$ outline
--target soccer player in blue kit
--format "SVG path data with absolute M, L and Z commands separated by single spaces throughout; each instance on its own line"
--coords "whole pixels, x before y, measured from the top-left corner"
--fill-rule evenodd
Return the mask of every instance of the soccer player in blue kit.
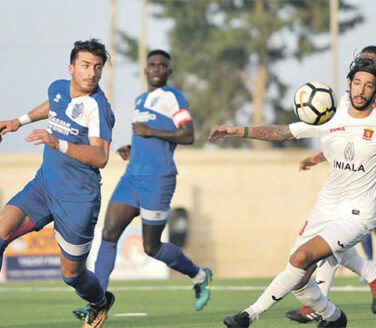
M 61 250 L 61 271 L 64 282 L 73 287 L 78 295 L 91 304 L 82 328 L 102 327 L 115 298 L 113 294 L 104 290 L 95 274 L 86 269 L 86 259 L 90 250 L 100 207 L 100 184 L 101 178 L 99 169 L 105 167 L 109 156 L 109 147 L 112 137 L 112 130 L 115 120 L 111 107 L 98 84 L 108 55 L 104 45 L 95 39 L 85 41 L 76 41 L 71 52 L 69 70 L 72 80 L 57 80 L 50 85 L 48 91 L 48 100 L 25 115 L 13 120 L 0 122 L 1 135 L 18 130 L 22 125 L 48 118 L 47 129 L 33 130 L 26 139 L 36 145 L 44 144 L 43 162 L 34 179 L 26 185 L 24 189 L 13 197 L 6 205 L 0 215 L 0 265 L 5 248 L 13 240 L 21 235 L 34 230 L 39 230 L 53 219 L 55 236 Z
M 102 240 L 94 270 L 104 289 L 107 289 L 109 277 L 114 267 L 117 243 L 122 233 L 135 217 L 140 215 L 142 219 L 143 245 L 146 254 L 165 263 L 171 268 L 188 276 L 193 279 L 195 292 L 195 309 L 199 311 L 206 305 L 209 299 L 212 274 L 210 269 L 197 267 L 174 243 L 161 243 L 161 235 L 167 222 L 171 199 L 175 189 L 177 172 L 173 158 L 173 153 L 177 144 L 192 144 L 194 140 L 194 130 L 192 120 L 186 100 L 179 91 L 167 85 L 168 78 L 172 71 L 170 67 L 170 55 L 162 50 L 153 50 L 147 56 L 147 66 L 144 71 L 147 78 L 147 91 L 136 98 L 133 120 L 133 132 L 129 163 L 110 200 L 106 213 L 104 227 L 102 233 Z M 77 308 L 72 312 L 79 318 L 86 313 L 86 308 Z M 121 147 L 120 154 L 127 151 L 127 147 Z

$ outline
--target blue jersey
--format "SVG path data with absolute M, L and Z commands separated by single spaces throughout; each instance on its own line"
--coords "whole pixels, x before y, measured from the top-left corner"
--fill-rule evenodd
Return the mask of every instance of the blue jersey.
M 93 94 L 87 96 L 77 97 L 72 99 L 70 96 L 70 80 L 57 80 L 51 84 L 48 90 L 48 94 L 50 110 L 49 114 L 47 131 L 57 138 L 62 140 L 81 145 L 90 145 L 89 137 L 97 137 L 105 140 L 111 143 L 112 137 L 112 130 L 115 120 L 111 107 L 104 94 L 99 87 Z M 99 169 L 90 165 L 84 164 L 64 154 L 58 150 L 55 150 L 46 145 L 44 149 L 43 162 L 41 167 L 37 173 L 37 177 L 41 178 L 45 183 L 47 189 L 51 194 L 55 198 L 66 201 L 90 201 L 96 199 L 100 194 L 100 184 L 101 178 Z
M 141 122 L 154 129 L 169 131 L 178 129 L 181 124 L 192 120 L 189 110 L 187 102 L 182 94 L 175 89 L 169 86 L 164 86 L 153 91 L 144 93 L 135 99 L 135 107 L 132 122 Z M 126 173 L 133 175 L 157 175 L 161 176 L 176 175 L 177 171 L 173 158 L 173 154 L 176 147 L 175 143 L 162 139 L 154 137 L 145 137 L 132 135 L 132 146 L 130 154 L 130 159 Z

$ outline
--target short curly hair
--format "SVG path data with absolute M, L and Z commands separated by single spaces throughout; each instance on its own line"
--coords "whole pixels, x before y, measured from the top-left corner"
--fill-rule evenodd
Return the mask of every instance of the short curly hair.
M 74 47 L 71 52 L 70 59 L 70 63 L 73 64 L 79 52 L 88 52 L 96 56 L 97 56 L 101 57 L 103 61 L 103 66 L 108 61 L 110 61 L 110 55 L 108 51 L 106 49 L 104 44 L 100 42 L 100 40 L 94 38 L 84 41 L 77 41 L 74 43 Z
M 347 76 L 347 78 L 351 80 L 352 81 L 354 77 L 357 72 L 366 72 L 371 74 L 375 76 L 376 78 L 376 65 L 375 61 L 371 59 L 371 58 L 358 56 L 355 59 L 350 65 L 350 70 Z

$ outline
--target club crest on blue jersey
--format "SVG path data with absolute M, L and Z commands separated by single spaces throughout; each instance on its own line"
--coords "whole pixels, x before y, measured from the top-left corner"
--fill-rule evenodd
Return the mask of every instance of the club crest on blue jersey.
M 59 102 L 61 98 L 61 94 L 60 93 L 56 94 L 56 95 L 54 99 L 54 102 L 58 103 Z
M 83 112 L 83 107 L 84 109 L 83 103 L 79 103 L 81 104 L 75 104 L 72 111 L 72 118 L 75 119 Z
M 151 107 L 155 106 L 159 99 L 159 95 L 158 97 L 153 98 L 151 101 L 150 105 Z

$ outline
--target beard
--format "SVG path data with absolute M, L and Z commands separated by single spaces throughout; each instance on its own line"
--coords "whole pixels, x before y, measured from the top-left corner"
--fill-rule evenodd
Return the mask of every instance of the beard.
M 376 93 L 376 89 L 373 94 L 367 99 L 363 97 L 360 97 L 365 100 L 365 103 L 361 106 L 355 105 L 353 100 L 353 96 L 352 95 L 350 91 L 350 100 L 353 107 L 354 108 L 359 111 L 363 111 L 367 109 L 373 103 L 375 99 L 374 98 Z

